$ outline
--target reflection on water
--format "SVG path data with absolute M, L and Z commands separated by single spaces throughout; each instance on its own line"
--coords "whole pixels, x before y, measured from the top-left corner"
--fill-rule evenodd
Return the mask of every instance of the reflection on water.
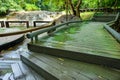
M 51 37 L 49 37 L 42 39 L 38 40 L 41 42 L 38 42 L 42 44 L 40 45 L 43 45 L 51 47 L 60 47 L 58 48 L 63 47 L 65 46 L 64 42 L 65 43 L 68 41 L 72 41 L 74 38 L 71 36 L 77 33 L 77 31 L 80 31 L 80 25 L 82 24 L 73 24 L 69 26 L 69 28 L 61 30 L 62 31 L 59 31 L 56 33 Z
M 117 42 L 107 31 L 103 29 L 103 27 L 101 23 L 97 23 L 91 22 L 92 23 L 84 22 L 83 23 L 71 24 L 70 23 L 69 28 L 61 30 L 57 32 L 52 36 L 46 38 L 40 39 L 38 40 L 40 41 L 39 44 L 45 46 L 57 48 L 61 49 L 70 50 L 74 51 L 87 53 L 94 54 L 102 55 L 102 54 L 111 56 L 111 53 L 113 57 L 114 55 L 119 58 L 120 54 L 119 55 L 120 51 L 120 44 L 118 43 Z

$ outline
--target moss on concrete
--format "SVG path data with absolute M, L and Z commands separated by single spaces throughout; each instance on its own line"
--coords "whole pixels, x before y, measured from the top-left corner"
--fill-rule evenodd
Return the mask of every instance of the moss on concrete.
M 69 29 L 65 29 L 56 33 L 55 34 L 54 36 L 44 39 L 45 43 L 41 45 L 55 47 L 57 48 L 70 50 L 92 54 L 104 56 L 111 57 L 119 58 L 120 60 L 120 44 L 103 28 L 103 24 L 105 23 L 93 22 L 88 22 L 90 23 L 83 22 L 81 26 L 81 23 L 76 24 L 71 24 Z M 79 26 L 77 25 L 79 24 Z

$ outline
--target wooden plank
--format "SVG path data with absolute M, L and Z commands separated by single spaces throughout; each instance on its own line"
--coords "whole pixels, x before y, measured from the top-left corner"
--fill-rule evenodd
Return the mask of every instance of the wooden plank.
M 6 73 L 2 80 L 9 80 L 11 75 L 13 74 L 11 73 Z
M 6 27 L 9 27 L 10 26 L 9 23 L 25 23 L 27 28 L 29 28 L 29 21 L 5 21 Z
M 34 27 L 38 26 L 35 24 L 37 23 L 50 23 L 52 21 L 33 21 Z

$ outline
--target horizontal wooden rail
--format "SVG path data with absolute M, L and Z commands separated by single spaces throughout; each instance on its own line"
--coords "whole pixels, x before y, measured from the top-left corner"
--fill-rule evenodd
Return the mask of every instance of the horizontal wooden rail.
M 39 26 L 41 27 L 30 28 L 25 30 L 14 32 L 12 32 L 0 34 L 0 37 L 2 37 L 14 35 L 21 34 L 34 31 L 37 30 L 49 27 L 54 25 L 54 21 L 45 25 Z
M 35 24 L 37 23 L 50 23 L 52 21 L 33 21 L 34 27 L 38 26 Z
M 9 23 L 25 23 L 28 29 L 29 27 L 29 21 L 5 21 L 6 27 L 10 28 L 8 27 L 10 26 Z
M 108 12 L 117 11 L 115 12 L 120 12 L 120 8 L 116 9 L 108 8 L 90 8 L 86 9 L 80 9 L 80 12 L 84 12 L 97 11 Z
M 31 38 L 31 41 L 33 41 L 33 38 L 34 36 L 36 41 L 38 39 L 38 35 L 44 33 L 45 32 L 49 32 L 47 33 L 51 32 L 50 33 L 55 31 L 56 29 L 57 28 L 64 25 L 72 23 L 82 22 L 84 21 L 71 21 L 67 22 L 60 24 L 54 26 L 49 28 L 46 28 L 42 30 L 37 31 L 27 34 L 27 38 Z M 89 21 L 91 20 L 87 20 L 85 21 Z

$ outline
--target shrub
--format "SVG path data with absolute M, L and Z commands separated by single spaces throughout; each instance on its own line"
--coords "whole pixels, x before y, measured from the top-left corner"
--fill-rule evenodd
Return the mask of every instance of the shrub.
M 0 12 L 6 13 L 7 9 L 7 7 L 0 7 Z
M 39 10 L 39 8 L 33 4 L 30 4 L 26 3 L 25 10 L 30 11 Z

